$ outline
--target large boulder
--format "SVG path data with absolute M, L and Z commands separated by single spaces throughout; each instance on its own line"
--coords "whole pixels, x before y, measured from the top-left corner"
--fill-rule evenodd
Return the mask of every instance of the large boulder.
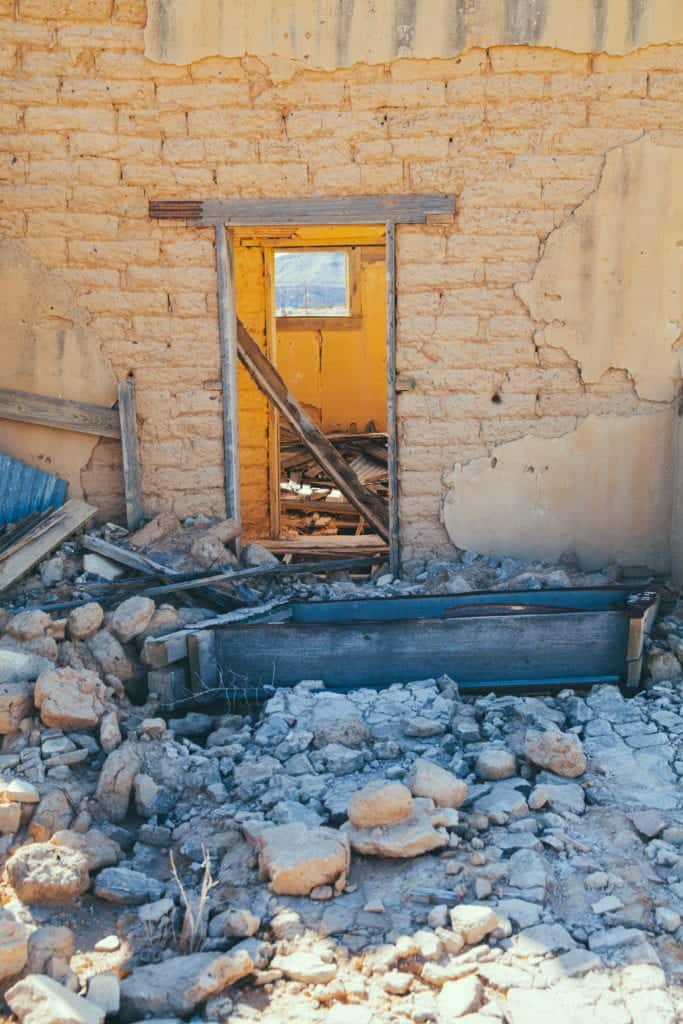
M 96 795 L 99 802 L 106 815 L 116 823 L 124 819 L 128 810 L 132 790 L 135 778 L 141 768 L 141 759 L 134 744 L 127 740 L 108 755 L 101 770 L 97 786 Z
M 435 812 L 433 800 L 418 798 L 413 801 L 413 806 L 409 816 L 394 824 L 381 827 L 358 828 L 348 821 L 343 827 L 353 850 L 359 854 L 401 858 L 410 858 L 448 845 L 449 839 L 448 832 L 438 824 L 441 812 Z
M 465 782 L 446 770 L 424 758 L 417 758 L 411 767 L 407 780 L 408 785 L 414 796 L 432 799 L 437 806 L 456 808 L 462 804 L 467 795 L 467 786 Z
M 73 640 L 84 640 L 93 635 L 100 629 L 104 616 L 104 612 L 102 606 L 96 602 L 90 602 L 71 610 L 67 618 L 67 624 L 69 635 Z
M 121 982 L 121 1016 L 124 1021 L 136 1021 L 148 1016 L 156 1017 L 189 1016 L 197 1006 L 223 990 L 251 972 L 254 966 L 252 959 L 246 950 L 239 950 L 232 954 L 197 953 L 186 956 L 174 957 L 162 962 L 138 968 Z
M 256 833 L 255 838 L 260 850 L 260 865 L 262 876 L 270 879 L 272 892 L 282 895 L 307 895 L 315 888 L 321 886 L 333 886 L 339 893 L 345 885 L 350 863 L 350 852 L 348 839 L 345 835 L 327 827 L 310 828 L 300 821 L 267 828 Z
M 5 998 L 12 1011 L 22 1024 L 103 1024 L 105 1016 L 104 1011 L 94 1003 L 84 999 L 45 975 L 31 974 L 20 980 L 6 992 Z
M 7 873 L 10 883 L 21 900 L 29 903 L 64 902 L 78 897 L 88 889 L 90 882 L 87 861 L 84 855 L 78 851 L 62 848 L 46 843 L 35 843 L 19 848 L 7 862 Z
M 6 682 L 0 685 L 0 735 L 6 735 L 18 731 L 20 722 L 33 712 L 33 685 L 27 682 L 18 681 L 16 682 Z M 5 656 L 14 657 L 14 652 L 6 652 L 0 651 L 0 672 L 4 663 Z M 51 667 L 47 660 L 38 658 L 38 661 Z M 38 656 L 27 655 L 26 658 L 34 658 Z M 23 656 L 17 655 L 18 659 Z
M 377 826 L 393 824 L 406 818 L 412 813 L 413 798 L 409 789 L 401 783 L 395 782 L 376 781 L 369 783 L 348 801 L 348 816 L 353 825 L 359 828 L 370 828 Z
M 528 729 L 525 736 L 524 753 L 529 761 L 560 776 L 573 778 L 585 773 L 587 763 L 581 740 L 575 734 L 558 731 L 541 731 Z
M 71 668 L 56 668 L 40 675 L 35 685 L 34 700 L 36 707 L 40 709 L 41 720 L 47 727 L 65 729 L 88 729 L 96 727 L 104 712 L 105 688 L 103 683 L 95 673 L 85 670 L 75 670 Z
M 28 957 L 28 940 L 29 932 L 27 927 L 4 908 L 0 908 L 0 982 L 18 974 L 25 967 Z
M 155 603 L 151 598 L 142 596 L 133 596 L 121 603 L 112 614 L 110 625 L 111 630 L 122 643 L 127 643 L 143 632 L 149 624 L 155 611 Z

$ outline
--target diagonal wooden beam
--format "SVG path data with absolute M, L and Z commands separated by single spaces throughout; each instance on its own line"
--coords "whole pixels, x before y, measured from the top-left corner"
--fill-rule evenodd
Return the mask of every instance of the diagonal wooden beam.
M 388 516 L 386 507 L 379 497 L 362 485 L 355 474 L 326 436 L 306 413 L 289 391 L 285 382 L 273 365 L 263 353 L 242 323 L 238 319 L 238 356 L 258 386 L 304 443 L 338 488 L 347 499 L 385 541 L 389 540 Z

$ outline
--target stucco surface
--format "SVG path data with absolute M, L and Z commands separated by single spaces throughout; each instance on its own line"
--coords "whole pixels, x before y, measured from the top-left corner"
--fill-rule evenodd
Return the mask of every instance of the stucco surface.
M 496 447 L 494 456 L 456 465 L 450 477 L 450 488 L 444 504 L 444 523 L 451 539 L 455 545 L 485 553 L 556 559 L 562 552 L 575 551 L 585 569 L 597 568 L 609 560 L 667 570 L 670 563 L 670 534 L 672 499 L 672 455 L 674 418 L 670 408 L 652 414 L 637 416 L 587 416 L 574 432 L 554 438 L 528 436 Z
M 300 61 L 312 68 L 330 69 L 359 62 L 380 63 L 399 57 L 451 57 L 473 47 L 526 44 L 584 52 L 624 53 L 642 46 L 683 40 L 683 7 L 678 0 L 469 0 L 302 0 L 293 3 L 275 0 L 148 0 L 148 18 L 145 39 L 147 57 L 159 61 L 183 64 L 208 56 L 275 55 Z
M 101 354 L 97 339 L 87 327 L 88 315 L 76 302 L 71 288 L 58 272 L 51 272 L 16 241 L 0 241 L 0 293 L 2 297 L 2 343 L 0 347 L 0 386 L 48 396 L 111 405 L 116 399 L 115 379 L 108 363 Z M 98 441 L 94 436 L 0 419 L 0 450 L 37 467 L 64 476 L 69 482 L 71 496 L 81 494 L 80 475 Z
M 633 379 L 638 395 L 647 400 L 670 401 L 677 392 L 679 380 L 678 345 L 683 327 L 683 148 L 658 145 L 646 137 L 608 152 L 595 189 L 549 237 L 531 282 L 519 285 L 516 290 L 536 321 L 546 323 L 542 343 L 562 349 L 578 362 L 583 380 L 596 383 L 609 368 L 624 368 Z

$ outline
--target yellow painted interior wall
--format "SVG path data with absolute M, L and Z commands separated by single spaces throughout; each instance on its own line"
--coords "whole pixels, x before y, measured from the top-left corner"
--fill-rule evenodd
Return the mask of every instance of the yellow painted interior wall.
M 255 229 L 234 232 L 236 300 L 239 317 L 277 367 L 295 397 L 326 432 L 355 430 L 363 431 L 372 420 L 378 430 L 386 430 L 386 331 L 384 229 L 380 226 L 344 226 Z M 357 243 L 360 253 L 359 275 L 361 327 L 350 330 L 275 330 L 271 279 L 273 252 L 279 248 L 337 246 L 350 246 Z M 245 539 L 268 536 L 273 528 L 270 512 L 271 493 L 277 493 L 279 478 L 277 463 L 276 423 L 265 399 L 242 366 L 238 374 L 241 462 L 242 514 Z

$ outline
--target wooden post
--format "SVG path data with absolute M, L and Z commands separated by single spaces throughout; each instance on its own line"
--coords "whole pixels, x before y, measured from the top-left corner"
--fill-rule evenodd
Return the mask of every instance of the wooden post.
M 386 266 L 386 310 L 387 356 L 386 370 L 387 382 L 388 479 L 389 483 L 389 526 L 390 570 L 394 576 L 400 575 L 401 569 L 399 523 L 398 450 L 397 425 L 396 356 L 396 224 L 392 221 L 386 224 L 385 238 Z
M 224 468 L 226 516 L 241 523 L 238 405 L 237 364 L 237 326 L 233 271 L 234 265 L 232 241 L 223 224 L 217 224 L 215 228 L 221 373 L 222 387 L 223 418 Z M 239 536 L 234 543 L 235 551 L 239 553 Z
M 133 379 L 128 379 L 118 384 L 118 398 L 122 449 L 127 526 L 129 530 L 136 530 L 143 524 L 144 515 L 139 458 L 136 414 L 135 387 Z

